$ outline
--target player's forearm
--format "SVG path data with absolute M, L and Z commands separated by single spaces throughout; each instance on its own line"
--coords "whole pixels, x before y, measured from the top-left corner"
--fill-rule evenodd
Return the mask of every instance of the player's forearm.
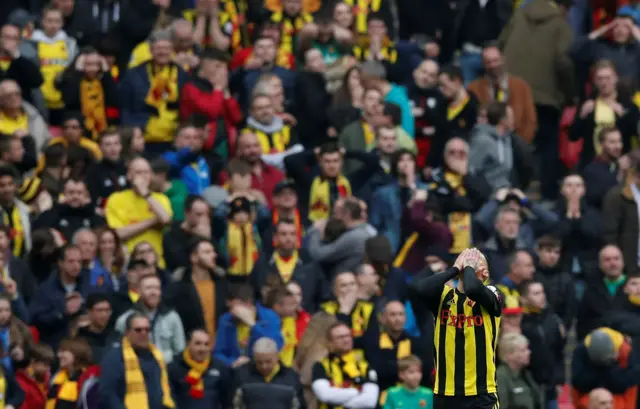
M 500 305 L 496 289 L 495 292 L 490 288 L 485 286 L 477 276 L 474 268 L 466 266 L 463 271 L 464 290 L 467 297 L 472 300 L 478 303 L 492 315 L 500 315 Z
M 409 287 L 410 292 L 415 296 L 426 298 L 439 297 L 442 293 L 442 291 L 447 282 L 455 278 L 459 274 L 459 270 L 457 267 L 453 267 L 441 273 L 437 273 L 428 277 L 419 278 L 419 277 L 412 282 Z

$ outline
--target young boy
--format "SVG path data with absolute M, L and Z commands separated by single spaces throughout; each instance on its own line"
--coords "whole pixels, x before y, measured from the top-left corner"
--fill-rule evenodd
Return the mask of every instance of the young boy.
M 41 30 L 34 30 L 31 39 L 35 44 L 41 72 L 44 80 L 41 89 L 46 105 L 49 110 L 49 123 L 53 126 L 60 126 L 62 122 L 62 114 L 64 110 L 64 104 L 61 93 L 56 86 L 56 82 L 69 64 L 73 61 L 77 53 L 77 45 L 76 40 L 66 34 L 63 29 L 64 19 L 61 11 L 52 7 L 45 7 L 42 12 Z
M 538 262 L 536 268 L 536 278 L 542 282 L 550 309 L 554 311 L 562 320 L 566 328 L 571 328 L 572 322 L 575 316 L 577 308 L 576 290 L 572 274 L 566 270 L 561 260 L 562 242 L 559 238 L 552 236 L 546 235 L 538 238 L 536 249 L 536 253 Z
M 383 409 L 409 408 L 422 409 L 433 409 L 433 391 L 420 385 L 422 378 L 422 362 L 417 356 L 412 355 L 398 360 L 398 365 L 399 377 L 402 382 L 401 385 L 389 388 L 386 392 L 386 400 L 383 396 L 384 404 Z

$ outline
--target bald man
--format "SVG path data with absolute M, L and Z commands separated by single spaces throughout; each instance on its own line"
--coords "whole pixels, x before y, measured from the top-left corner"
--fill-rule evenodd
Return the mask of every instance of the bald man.
M 116 231 L 121 240 L 125 242 L 130 253 L 137 244 L 146 241 L 151 245 L 159 256 L 159 267 L 164 267 L 162 239 L 162 228 L 171 222 L 173 214 L 169 199 L 164 194 L 150 191 L 151 169 L 147 160 L 143 158 L 135 158 L 129 164 L 127 177 L 132 188 L 111 194 L 108 199 L 106 209 L 107 224 Z
M 28 149 L 27 143 L 33 144 L 35 140 L 35 149 L 39 151 L 51 137 L 46 123 L 36 108 L 23 100 L 21 88 L 17 82 L 13 80 L 5 80 L 0 83 L 0 133 L 12 135 L 22 138 L 29 136 L 33 137 L 33 141 L 23 141 L 23 145 L 27 151 Z
M 589 398 L 588 409 L 613 409 L 613 395 L 607 390 L 603 388 L 598 388 L 590 391 Z

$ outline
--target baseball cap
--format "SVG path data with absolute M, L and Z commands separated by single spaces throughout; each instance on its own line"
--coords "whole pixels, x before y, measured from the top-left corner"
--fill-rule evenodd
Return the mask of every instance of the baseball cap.
M 296 186 L 295 182 L 291 179 L 284 179 L 275 186 L 273 191 L 274 195 L 280 194 L 283 190 L 288 188 L 293 190 L 296 191 Z

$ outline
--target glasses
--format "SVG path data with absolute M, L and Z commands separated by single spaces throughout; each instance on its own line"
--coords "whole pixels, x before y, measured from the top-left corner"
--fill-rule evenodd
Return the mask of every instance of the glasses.
M 136 333 L 149 333 L 150 331 L 150 327 L 135 327 L 131 329 Z
M 467 154 L 468 153 L 464 150 L 450 150 L 446 152 L 448 155 L 461 156 L 466 156 Z

